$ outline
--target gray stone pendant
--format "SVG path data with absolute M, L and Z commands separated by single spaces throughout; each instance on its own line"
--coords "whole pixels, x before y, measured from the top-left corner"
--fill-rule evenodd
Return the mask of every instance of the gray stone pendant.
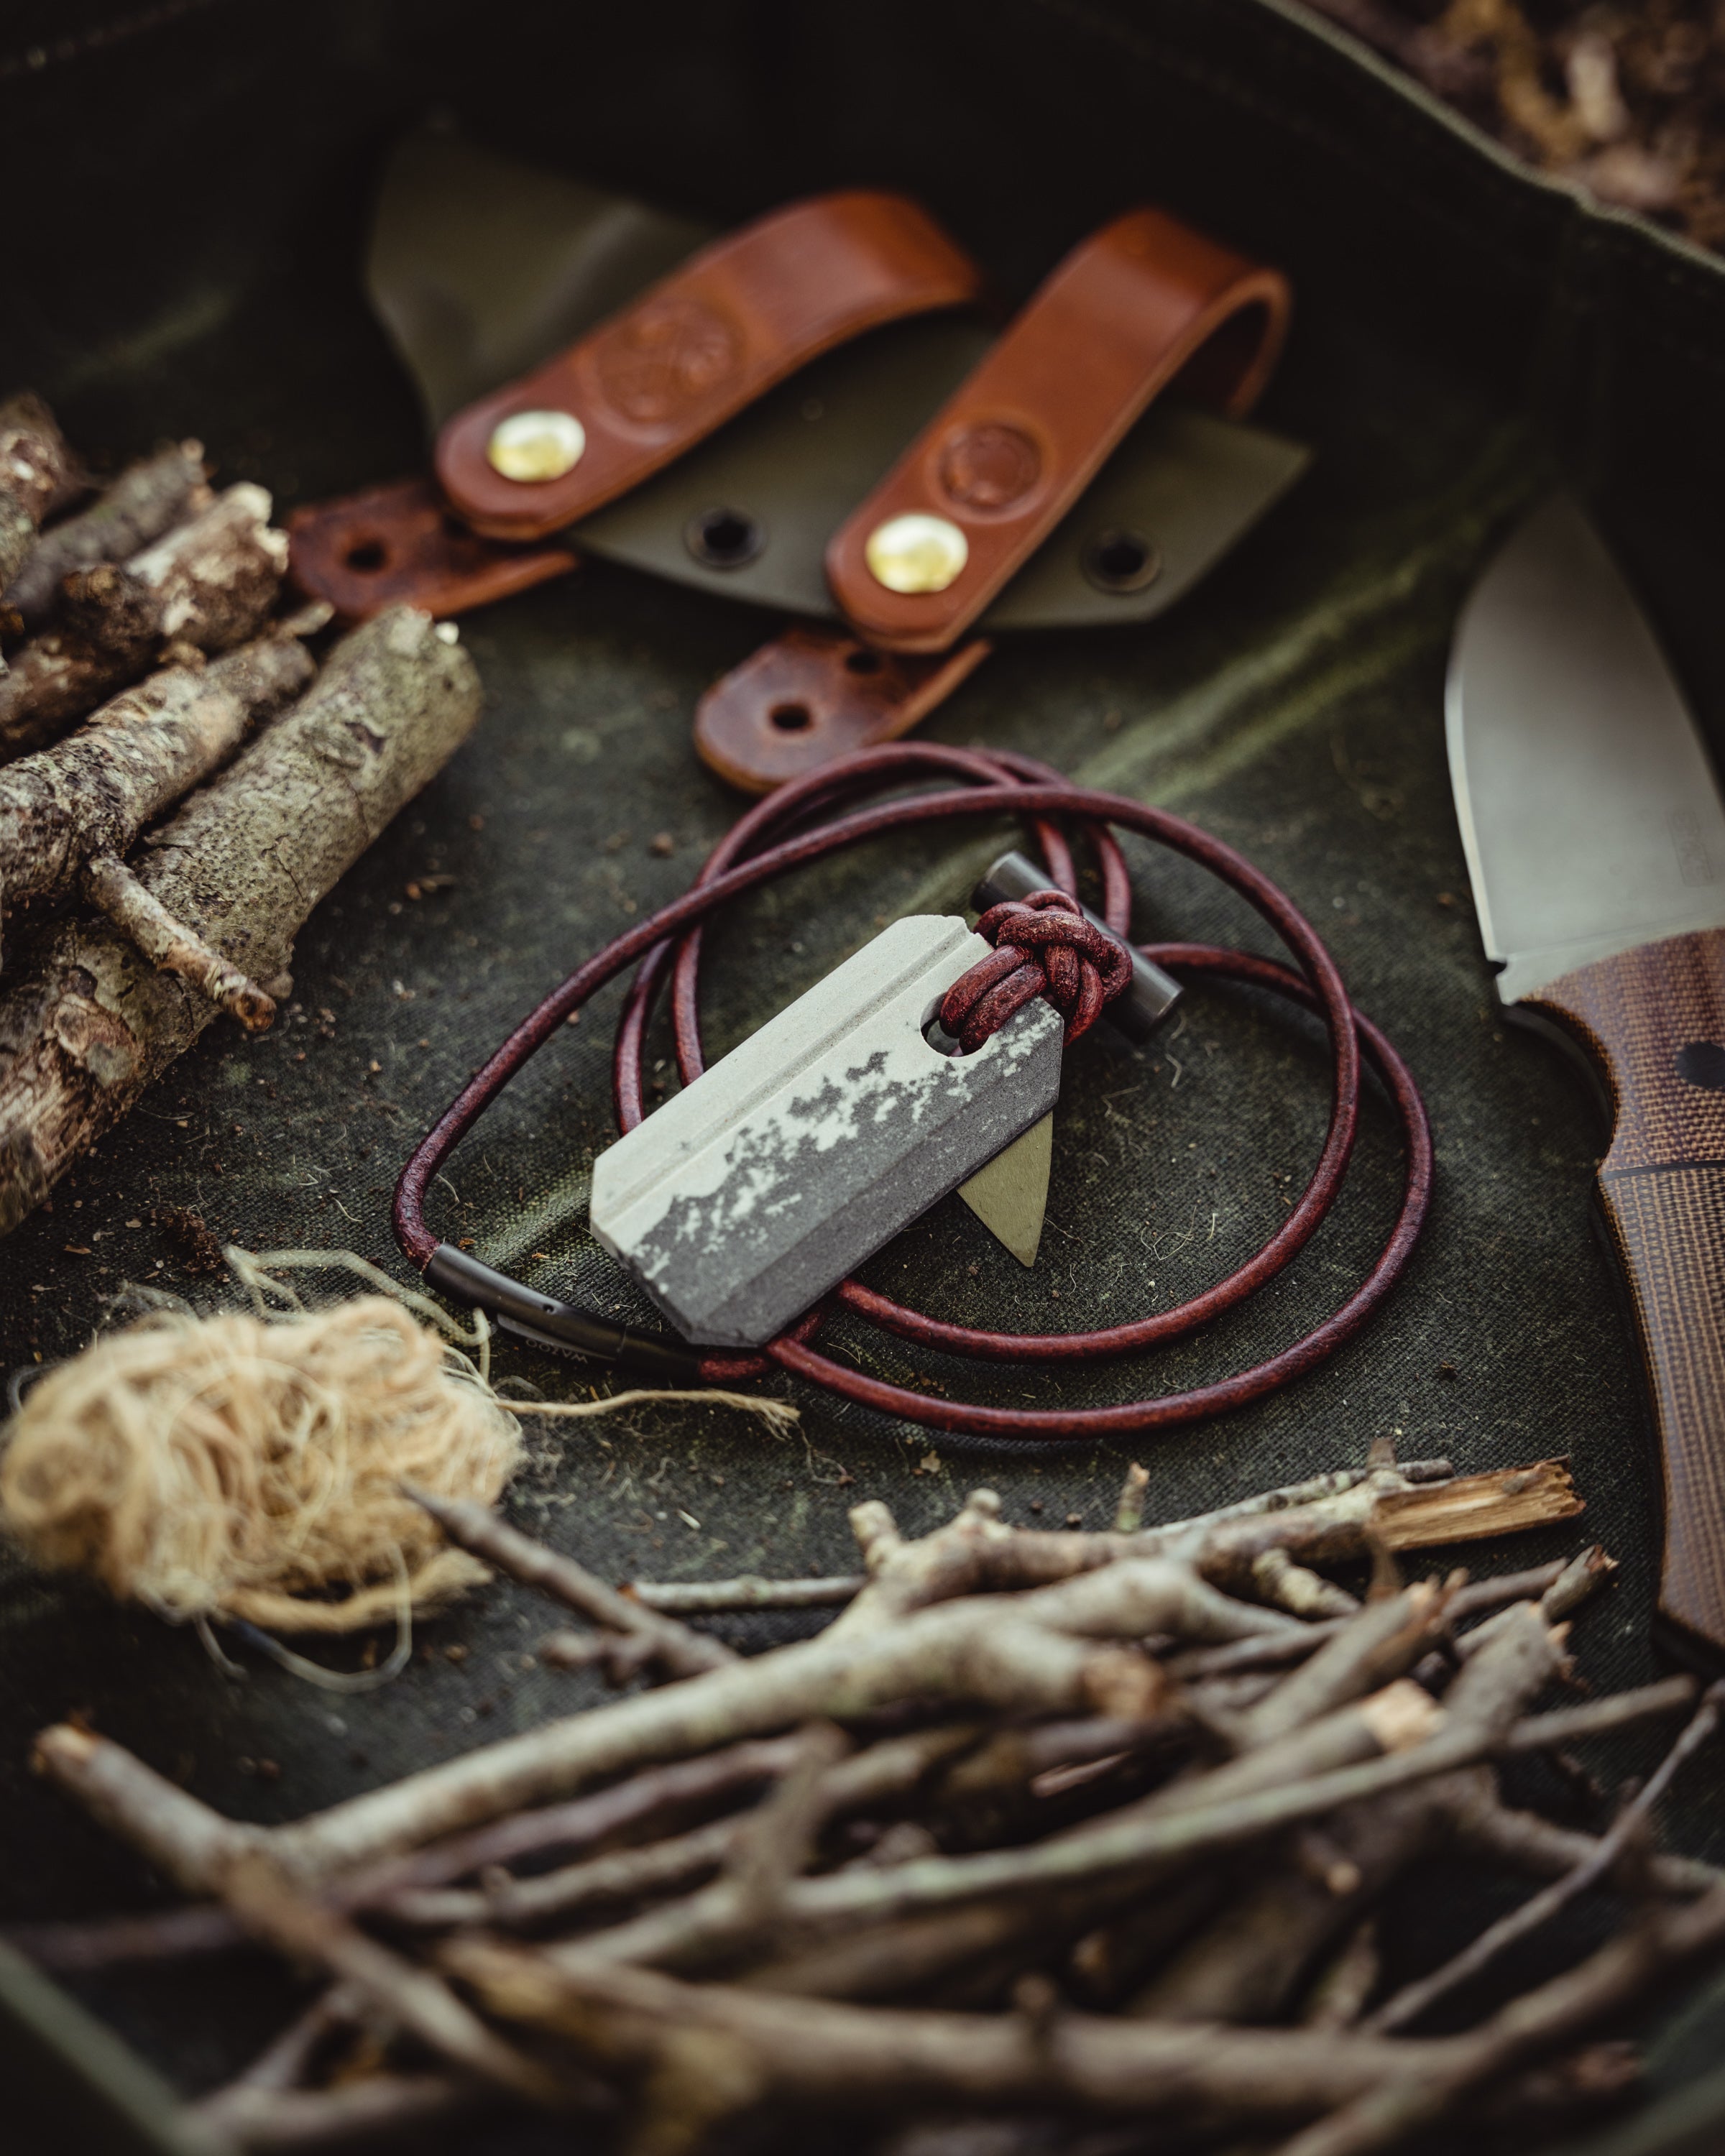
M 944 1055 L 924 1037 L 946 990 L 990 948 L 959 917 L 913 916 L 894 923 L 598 1158 L 590 1199 L 593 1232 L 685 1337 L 701 1345 L 752 1348 L 773 1337 L 911 1222 L 1047 1115 L 1058 1096 L 1064 1028 L 1058 1014 L 1038 998 L 970 1055 Z

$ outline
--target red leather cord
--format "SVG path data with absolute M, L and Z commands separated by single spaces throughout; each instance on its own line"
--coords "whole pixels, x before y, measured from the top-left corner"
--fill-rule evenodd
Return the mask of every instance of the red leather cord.
M 978 920 L 976 931 L 996 947 L 950 988 L 942 1004 L 941 1026 L 966 1054 L 975 1050 L 1038 995 L 1045 996 L 1066 1021 L 1065 1040 L 1070 1044 L 1088 1031 L 1110 1001 L 1125 991 L 1133 976 L 1131 958 L 1123 942 L 1085 920 L 1077 900 L 1061 891 L 1046 890 L 991 906 Z
M 1135 831 L 1201 864 L 1253 905 L 1294 957 L 1296 968 L 1242 952 L 1191 944 L 1142 945 L 1145 954 L 1176 975 L 1209 975 L 1272 990 L 1317 1014 L 1330 1034 L 1332 1107 L 1325 1143 L 1301 1198 L 1263 1248 L 1226 1279 L 1173 1309 L 1100 1330 L 1073 1334 L 1018 1335 L 988 1332 L 930 1317 L 847 1279 L 832 1298 L 899 1337 L 982 1360 L 1055 1364 L 1128 1354 L 1187 1334 L 1234 1306 L 1284 1267 L 1314 1232 L 1338 1194 L 1355 1137 L 1362 1051 L 1388 1090 L 1403 1127 L 1406 1164 L 1402 1203 L 1390 1236 L 1366 1278 L 1343 1305 L 1303 1338 L 1258 1365 L 1201 1389 L 1106 1407 L 1004 1408 L 937 1397 L 870 1378 L 812 1347 L 819 1309 L 755 1356 L 706 1355 L 701 1373 L 714 1383 L 761 1373 L 775 1363 L 832 1393 L 936 1430 L 993 1438 L 1075 1440 L 1172 1428 L 1247 1404 L 1316 1366 L 1356 1332 L 1388 1293 L 1409 1258 L 1429 1205 L 1432 1163 L 1430 1133 L 1417 1086 L 1390 1043 L 1350 1002 L 1327 950 L 1294 904 L 1231 847 L 1181 819 L 1128 798 L 1076 787 L 1045 766 L 1016 755 L 904 742 L 859 752 L 768 796 L 744 815 L 711 854 L 690 891 L 606 946 L 540 1004 L 475 1074 L 406 1163 L 396 1194 L 393 1224 L 403 1249 L 422 1268 L 438 1245 L 423 1216 L 430 1183 L 449 1154 L 508 1080 L 597 989 L 638 960 L 613 1052 L 618 1124 L 626 1132 L 642 1120 L 642 1042 L 653 1005 L 670 974 L 676 1058 L 685 1085 L 705 1068 L 697 1009 L 702 923 L 732 897 L 865 838 L 957 817 L 1014 815 L 1030 820 L 1053 884 L 1076 890 L 1072 853 L 1054 817 L 1076 819 L 1101 865 L 1104 919 L 1124 937 L 1132 897 L 1126 864 L 1108 824 Z M 960 787 L 855 806 L 882 789 L 932 777 L 958 779 Z M 1113 959 L 1099 938 L 1070 952 L 1099 982 Z M 1009 922 L 997 949 L 1010 951 L 1017 974 L 1021 923 Z M 1028 910 L 1028 919 L 1072 919 L 1051 903 Z M 1078 991 L 1072 1014 L 1101 998 Z

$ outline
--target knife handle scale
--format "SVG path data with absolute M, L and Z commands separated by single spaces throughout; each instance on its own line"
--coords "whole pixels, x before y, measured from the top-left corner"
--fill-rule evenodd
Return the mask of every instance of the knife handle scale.
M 1527 1002 L 1566 1024 L 1595 1056 L 1610 1086 L 1615 1112 L 1612 1141 L 1599 1171 L 1604 1218 L 1630 1293 L 1659 1440 L 1665 1515 L 1659 1613 L 1681 1648 L 1725 1661 L 1725 929 L 1676 936 L 1589 965 L 1547 984 Z

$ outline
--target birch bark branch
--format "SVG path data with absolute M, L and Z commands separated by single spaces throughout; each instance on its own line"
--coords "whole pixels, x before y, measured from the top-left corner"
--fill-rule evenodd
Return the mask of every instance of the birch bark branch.
M 89 509 L 63 521 L 38 537 L 5 593 L 7 603 L 18 610 L 28 628 L 39 628 L 56 608 L 64 577 L 104 562 L 124 561 L 208 506 L 213 498 L 206 485 L 202 445 L 194 440 L 167 446 L 125 470 Z
M 105 562 L 66 579 L 63 622 L 21 647 L 0 684 L 0 758 L 30 751 L 58 735 L 157 659 L 226 650 L 256 634 L 275 604 L 286 562 L 286 536 L 270 526 L 270 496 L 261 487 L 244 483 L 228 489 L 210 507 L 121 566 Z
M 8 912 L 27 899 L 64 895 L 72 888 L 82 863 L 94 854 L 125 855 L 144 828 L 212 773 L 239 747 L 252 721 L 279 710 L 308 685 L 316 671 L 314 661 L 296 639 L 277 636 L 244 647 L 205 669 L 170 668 L 121 694 L 65 740 L 0 769 L 0 895 Z
M 0 596 L 4 596 L 30 552 L 44 516 L 74 482 L 74 465 L 72 454 L 47 405 L 31 393 L 21 393 L 0 403 Z
M 394 815 L 445 762 L 477 721 L 481 691 L 470 660 L 422 614 L 402 608 L 377 617 L 338 644 L 306 697 L 177 813 L 155 839 L 136 875 L 151 896 L 250 979 L 270 982 L 288 968 L 295 937 L 311 910 Z M 14 1227 L 216 1016 L 216 1005 L 182 978 L 155 971 L 111 925 L 70 922 L 54 935 L 31 973 L 0 999 L 0 1233 Z

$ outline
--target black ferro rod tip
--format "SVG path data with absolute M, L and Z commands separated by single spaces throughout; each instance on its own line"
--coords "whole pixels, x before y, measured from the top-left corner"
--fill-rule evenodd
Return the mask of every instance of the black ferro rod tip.
M 624 1372 L 680 1387 L 701 1383 L 700 1353 L 675 1336 L 628 1327 L 533 1291 L 446 1242 L 434 1250 L 423 1272 L 428 1283 L 456 1299 L 484 1310 L 511 1335 L 537 1345 L 608 1363 Z

